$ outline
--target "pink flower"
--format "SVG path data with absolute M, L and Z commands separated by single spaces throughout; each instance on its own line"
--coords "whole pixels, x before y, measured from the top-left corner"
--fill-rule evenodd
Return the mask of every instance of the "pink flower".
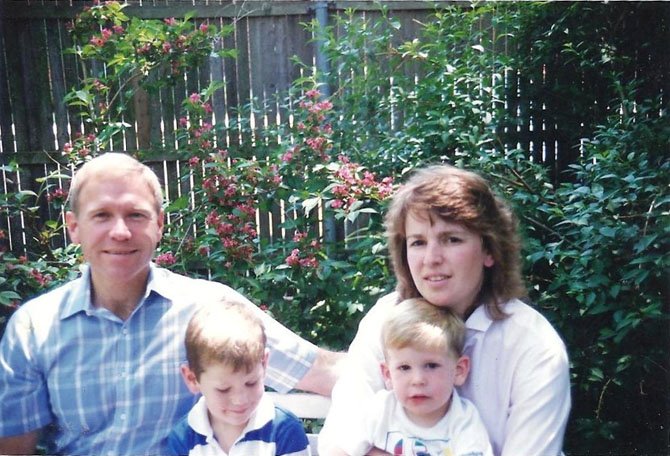
M 344 203 L 343 201 L 339 199 L 336 199 L 331 202 L 331 207 L 335 209 L 339 209 L 343 207 Z
M 202 23 L 199 27 L 199 31 L 203 33 L 206 33 L 208 29 L 208 24 L 206 23 Z
M 200 94 L 196 93 L 194 93 L 189 96 L 189 101 L 192 103 L 196 103 L 200 102 Z
M 166 18 L 164 19 L 164 23 L 169 26 L 175 26 L 177 23 L 176 19 L 173 17 L 169 17 L 171 18 Z
M 167 252 L 157 256 L 155 259 L 155 263 L 159 266 L 167 266 L 172 265 L 176 263 L 176 259 L 175 255 L 171 252 Z
M 285 262 L 288 266 L 293 267 L 298 266 L 300 263 L 299 253 L 300 253 L 299 249 L 293 249 L 291 253 L 285 260 Z

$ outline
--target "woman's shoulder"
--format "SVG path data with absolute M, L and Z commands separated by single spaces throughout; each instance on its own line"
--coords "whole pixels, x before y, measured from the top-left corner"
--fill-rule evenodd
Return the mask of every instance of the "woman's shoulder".
M 512 299 L 503 305 L 503 310 L 507 314 L 506 318 L 497 321 L 494 326 L 498 326 L 509 336 L 515 336 L 537 346 L 554 347 L 564 351 L 565 345 L 557 331 L 549 321 L 539 310 L 528 304 L 518 299 Z

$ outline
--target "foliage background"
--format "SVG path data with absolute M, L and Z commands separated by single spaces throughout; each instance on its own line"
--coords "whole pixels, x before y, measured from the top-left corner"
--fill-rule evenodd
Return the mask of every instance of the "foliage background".
M 666 454 L 668 450 L 668 349 L 670 345 L 668 322 L 670 127 L 667 115 L 668 17 L 646 2 L 603 5 L 586 2 L 488 3 L 438 11 L 419 40 L 397 43 L 398 23 L 386 15 L 374 23 L 352 13 L 341 16 L 333 26 L 321 31 L 316 23 L 306 24 L 324 45 L 332 70 L 297 80 L 282 102 L 294 112 L 293 123 L 257 130 L 249 121 L 263 106 L 245 105 L 232 129 L 251 139 L 235 149 L 219 148 L 208 102 L 217 85 L 184 99 L 180 134 L 181 152 L 190 158 L 182 179 L 195 181 L 196 193 L 171 201 L 166 208 L 170 224 L 155 261 L 173 270 L 223 281 L 236 287 L 292 329 L 325 347 L 346 348 L 364 311 L 394 285 L 385 254 L 381 217 L 389 194 L 411 169 L 433 162 L 448 162 L 474 169 L 489 177 L 517 210 L 525 237 L 525 271 L 532 301 L 551 320 L 565 340 L 571 356 L 573 410 L 566 438 L 566 454 Z M 186 66 L 209 54 L 210 38 L 230 31 L 196 27 L 189 21 L 142 21 L 127 17 L 113 2 L 90 9 L 73 28 L 79 56 L 107 62 L 108 74 L 92 75 L 65 99 L 80 108 L 89 130 L 63 151 L 73 166 L 108 148 L 110 139 L 126 126 L 118 122 L 130 92 L 117 81 L 132 80 L 146 90 L 156 90 Z M 75 276 L 80 257 L 77 247 L 52 248 L 50 240 L 59 230 L 61 221 L 40 219 L 36 207 L 41 196 L 60 211 L 68 193 L 56 183 L 66 175 L 43 180 L 42 194 L 0 194 L 1 211 L 24 214 L 35 242 L 32 251 L 0 253 L 0 303 L 6 316 L 24 300 Z M 535 118 L 556 129 L 571 148 L 560 155 L 571 164 L 540 165 L 521 144 L 516 106 L 506 102 L 519 84 L 533 101 Z M 259 207 L 275 213 L 286 236 L 270 243 L 257 235 L 254 214 Z M 417 81 L 405 75 L 410 65 L 424 75 Z M 548 77 L 553 90 L 531 91 Z M 328 98 L 322 95 L 327 87 L 337 88 Z M 492 26 L 507 33 L 492 35 Z M 499 52 L 504 39 L 509 52 Z

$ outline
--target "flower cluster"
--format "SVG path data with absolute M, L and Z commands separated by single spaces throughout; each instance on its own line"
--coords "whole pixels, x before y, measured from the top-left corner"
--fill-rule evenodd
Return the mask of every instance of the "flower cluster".
M 329 203 L 330 207 L 334 209 L 340 209 L 346 211 L 355 206 L 359 202 L 363 200 L 368 200 L 381 201 L 389 197 L 393 192 L 393 181 L 392 177 L 384 177 L 379 182 L 374 174 L 364 169 L 361 165 L 351 162 L 346 156 L 340 156 L 338 166 L 331 167 L 332 179 L 334 183 L 331 187 L 331 191 L 333 198 Z
M 55 203 L 61 205 L 63 205 L 67 199 L 68 195 L 68 192 L 62 188 L 57 188 L 53 191 L 47 193 L 47 201 L 51 203 Z
M 96 135 L 92 134 L 83 135 L 80 133 L 75 133 L 73 136 L 75 141 L 66 143 L 63 146 L 63 155 L 67 156 L 70 163 L 76 164 L 92 155 L 93 152 L 97 150 Z
M 325 122 L 327 113 L 333 108 L 332 102 L 325 100 L 319 101 L 321 94 L 317 89 L 309 89 L 305 94 L 303 98 L 297 105 L 301 109 L 295 113 L 298 118 L 296 125 L 297 143 L 287 148 L 281 159 L 285 165 L 290 165 L 294 169 L 298 169 L 300 165 L 306 165 L 326 162 L 330 160 L 329 152 L 332 147 L 332 141 L 330 137 L 333 128 Z
M 297 248 L 292 249 L 291 254 L 285 258 L 285 263 L 292 268 L 317 269 L 319 265 L 319 262 L 317 258 L 321 247 L 319 242 L 314 239 L 310 239 L 306 233 L 296 232 L 293 237 L 293 242 L 299 245 Z
M 155 257 L 154 262 L 159 266 L 164 267 L 169 266 L 175 264 L 177 260 L 174 254 L 170 251 L 159 254 Z

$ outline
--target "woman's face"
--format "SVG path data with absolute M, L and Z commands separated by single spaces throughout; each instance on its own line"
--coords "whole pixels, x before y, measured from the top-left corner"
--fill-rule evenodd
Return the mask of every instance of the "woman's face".
M 463 318 L 474 303 L 482 286 L 484 275 L 484 267 L 491 267 L 494 263 L 493 257 L 484 249 L 481 236 L 467 229 L 461 224 L 448 222 L 436 216 L 410 214 L 405 223 L 407 258 L 410 272 L 415 285 L 422 296 L 435 306 L 449 307 Z

